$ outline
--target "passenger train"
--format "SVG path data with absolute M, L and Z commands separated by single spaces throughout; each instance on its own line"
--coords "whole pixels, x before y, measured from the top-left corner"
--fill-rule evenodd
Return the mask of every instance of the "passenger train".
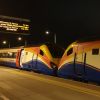
M 100 40 L 96 40 L 92 41 L 77 41 L 68 46 L 68 48 L 66 49 L 64 54 L 63 55 L 58 68 L 58 75 L 59 77 L 68 78 L 76 79 L 81 80 L 95 82 L 100 83 Z
M 58 67 L 57 68 L 60 59 L 62 55 L 64 50 L 61 48 L 57 46 L 50 44 L 45 44 L 36 46 L 24 47 L 11 48 L 7 49 L 0 49 L 0 64 L 3 65 L 9 66 L 21 69 L 30 70 L 31 70 L 41 73 L 51 75 L 57 75 L 57 71 Z
M 69 45 L 65 51 L 61 48 L 55 45 L 50 44 L 46 44 L 35 46 L 21 47 L 4 49 L 0 49 L 0 65 L 4 65 L 9 66 L 20 69 L 30 70 L 45 74 L 50 75 L 58 76 L 58 77 L 75 79 L 80 80 L 95 82 L 100 84 L 100 40 L 97 40 L 93 41 L 83 41 L 85 42 L 79 41 L 73 42 L 73 43 Z M 63 53 L 64 51 L 64 55 Z

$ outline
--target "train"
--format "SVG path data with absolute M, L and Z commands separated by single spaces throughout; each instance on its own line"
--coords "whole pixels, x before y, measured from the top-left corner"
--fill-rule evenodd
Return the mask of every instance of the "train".
M 67 78 L 71 79 L 80 80 L 85 82 L 89 82 L 98 83 L 100 84 L 100 40 L 92 40 L 94 41 L 88 40 L 90 41 L 76 41 L 69 45 L 65 51 L 60 61 L 58 69 L 58 77 Z
M 4 65 L 9 66 L 15 68 L 27 70 L 34 71 L 40 73 L 57 76 L 58 64 L 64 51 L 64 49 L 56 45 L 48 43 L 44 44 L 43 44 L 34 46 L 30 46 L 24 47 L 24 46 L 13 48 L 0 49 L 0 65 Z
M 14 48 L 0 49 L 0 65 L 4 65 L 9 66 L 15 68 L 21 69 L 28 70 L 44 74 L 51 75 L 63 78 L 70 79 L 80 80 L 86 82 L 92 82 L 99 83 L 100 85 L 100 40 L 94 40 L 92 41 L 78 41 L 74 42 L 67 47 L 66 50 L 54 44 L 44 44 L 35 46 L 31 46 L 23 47 L 24 46 Z

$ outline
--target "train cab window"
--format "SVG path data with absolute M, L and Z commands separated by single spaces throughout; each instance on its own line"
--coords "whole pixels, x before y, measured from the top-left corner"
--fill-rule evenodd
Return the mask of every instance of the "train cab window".
M 41 51 L 40 49 L 40 53 L 43 57 L 44 53 L 42 50 Z
M 92 55 L 98 55 L 99 53 L 99 48 L 95 48 L 97 49 L 92 49 Z
M 26 55 L 28 55 L 28 52 L 26 52 Z
M 67 57 L 68 56 L 73 53 L 73 48 L 70 48 L 67 53 Z

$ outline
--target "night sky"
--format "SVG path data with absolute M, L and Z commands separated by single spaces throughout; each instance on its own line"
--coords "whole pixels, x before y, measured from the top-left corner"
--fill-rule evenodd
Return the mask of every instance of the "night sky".
M 81 38 L 88 37 L 100 34 L 100 1 L 98 0 L 85 0 L 87 1 L 81 0 L 0 0 L 0 14 L 3 15 L 11 16 L 15 17 L 26 18 L 31 20 L 31 36 L 25 37 L 30 44 L 30 40 L 33 44 L 37 43 L 48 42 L 53 42 L 54 33 L 56 33 L 57 37 L 57 44 L 61 45 L 65 47 L 70 43 L 76 40 Z M 47 36 L 45 33 L 46 30 L 48 30 L 51 32 L 50 35 Z M 5 37 L 11 39 L 11 35 L 9 36 L 9 35 Z M 1 35 L 1 41 L 3 37 L 4 38 L 5 35 Z

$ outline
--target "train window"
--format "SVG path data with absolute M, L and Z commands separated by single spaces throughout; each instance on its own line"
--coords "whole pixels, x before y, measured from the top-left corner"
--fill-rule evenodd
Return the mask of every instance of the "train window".
M 13 52 L 11 58 L 16 58 L 16 52 Z
M 2 57 L 2 53 L 0 53 L 0 59 Z
M 5 54 L 5 58 L 7 58 L 8 54 L 6 52 Z
M 73 48 L 70 48 L 67 53 L 67 57 L 68 56 L 73 53 Z
M 17 52 L 14 52 L 14 58 L 16 58 Z
M 6 53 L 0 53 L 0 58 L 15 58 L 16 56 L 16 52 L 10 52 Z
M 92 49 L 92 55 L 98 55 L 99 53 L 99 48 L 95 48 L 97 49 Z
M 8 53 L 8 58 L 12 58 L 13 53 L 9 52 Z
M 6 58 L 7 54 L 6 56 L 6 53 L 3 53 L 3 57 Z
M 0 57 L 2 58 L 3 57 L 3 53 L 0 53 Z
M 42 50 L 41 51 L 40 49 L 40 53 L 43 57 L 44 53 Z

